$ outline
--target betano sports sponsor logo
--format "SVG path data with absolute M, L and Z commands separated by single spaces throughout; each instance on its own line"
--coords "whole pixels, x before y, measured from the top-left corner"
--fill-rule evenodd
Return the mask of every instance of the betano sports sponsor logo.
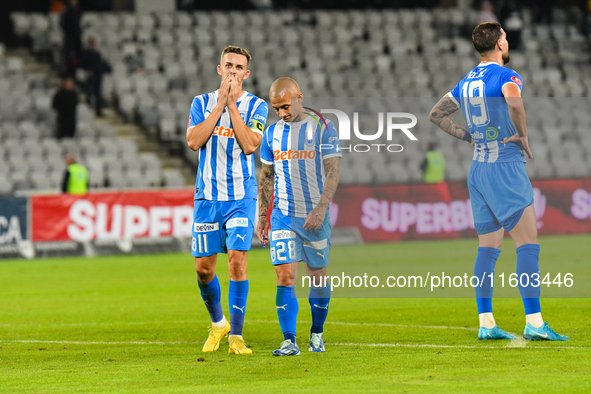
M 234 133 L 234 129 L 221 126 L 216 126 L 213 131 L 212 134 L 213 135 L 221 136 L 231 138 L 235 138 Z
M 314 159 L 316 156 L 316 151 L 312 150 L 290 150 L 284 151 L 276 150 L 272 153 L 274 153 L 274 160 L 277 161 L 287 160 L 308 159 Z

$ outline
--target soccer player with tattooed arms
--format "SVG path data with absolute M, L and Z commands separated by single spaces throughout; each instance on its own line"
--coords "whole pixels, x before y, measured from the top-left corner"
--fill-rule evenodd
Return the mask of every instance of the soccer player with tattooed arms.
M 474 267 L 474 276 L 481 278 L 494 274 L 495 265 L 500 253 L 505 230 L 509 233 L 515 244 L 517 256 L 516 269 L 519 279 L 526 275 L 528 280 L 519 280 L 519 287 L 525 311 L 525 327 L 523 335 L 526 340 L 543 340 L 564 341 L 570 339 L 553 331 L 542 318 L 540 302 L 540 292 L 541 280 L 539 266 L 540 247 L 537 237 L 537 223 L 533 202 L 533 189 L 525 169 L 524 151 L 529 158 L 533 158 L 529 145 L 524 106 L 521 94 L 523 83 L 521 77 L 514 71 L 504 67 L 510 60 L 506 34 L 499 23 L 482 23 L 473 30 L 473 45 L 481 57 L 481 63 L 475 68 L 436 104 L 429 115 L 429 120 L 454 137 L 474 144 L 473 160 L 468 173 L 468 185 L 475 226 L 479 240 L 479 246 Z M 478 340 L 512 339 L 516 337 L 498 328 L 493 316 L 492 301 L 494 283 L 486 278 L 483 284 L 475 288 L 480 324 Z M 462 110 L 469 130 L 461 127 L 450 115 L 459 109 Z
M 331 290 L 322 279 L 326 277 L 331 239 L 331 225 L 329 215 L 329 206 L 339 183 L 339 161 L 342 156 L 336 128 L 333 123 L 322 118 L 318 120 L 308 115 L 302 105 L 303 95 L 296 81 L 290 78 L 280 78 L 271 85 L 270 98 L 272 106 L 281 119 L 266 130 L 261 145 L 261 160 L 263 164 L 259 184 L 259 220 L 256 233 L 264 245 L 271 244 L 270 253 L 277 277 L 276 309 L 284 339 L 279 348 L 272 353 L 277 356 L 293 356 L 301 354 L 296 339 L 296 323 L 299 307 L 295 292 L 295 283 L 299 262 L 303 260 L 306 264 L 306 273 L 310 280 L 309 302 L 312 315 L 312 325 L 310 335 L 309 352 L 325 352 L 323 328 L 327 316 Z M 274 201 L 269 223 L 267 217 L 270 202 L 274 194 Z M 269 224 L 272 229 L 268 240 Z

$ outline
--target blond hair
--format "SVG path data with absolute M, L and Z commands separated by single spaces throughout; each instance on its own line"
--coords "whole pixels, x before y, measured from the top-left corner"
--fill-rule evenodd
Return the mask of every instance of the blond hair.
M 247 64 L 251 61 L 251 56 L 247 49 L 232 45 L 228 45 L 230 46 L 225 47 L 223 51 L 222 50 L 221 59 L 225 55 L 229 53 L 234 53 L 245 56 L 247 59 Z

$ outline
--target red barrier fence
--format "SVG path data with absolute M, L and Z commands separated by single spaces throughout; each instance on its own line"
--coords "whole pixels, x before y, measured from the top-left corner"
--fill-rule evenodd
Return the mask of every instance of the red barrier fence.
M 193 190 L 166 190 L 164 191 L 146 191 L 99 193 L 93 193 L 82 196 L 60 195 L 31 197 L 32 217 L 32 238 L 33 242 L 71 240 L 82 242 L 99 239 L 127 239 L 145 237 L 155 238 L 168 236 L 181 237 L 191 236 L 191 228 L 193 216 Z
M 193 211 L 193 190 L 165 190 L 104 193 L 93 193 L 83 196 L 60 195 L 31 197 L 32 219 L 32 242 L 75 240 L 79 242 L 101 239 L 128 239 L 146 237 L 181 237 L 190 236 Z M 365 242 L 375 242 L 414 239 L 439 239 L 475 236 L 472 214 L 467 187 L 461 181 L 434 185 L 406 185 L 374 187 L 341 187 L 337 192 L 330 210 L 334 227 L 358 227 Z M 540 234 L 566 234 L 591 232 L 591 178 L 577 180 L 552 180 L 532 182 L 534 187 L 536 215 Z
M 331 208 L 331 218 L 335 227 L 358 227 L 365 242 L 375 242 L 414 239 L 438 239 L 476 236 L 467 186 L 462 181 L 432 185 L 365 187 L 341 187 L 337 192 Z M 539 231 L 542 235 L 558 234 L 591 233 L 591 178 L 577 180 L 556 180 L 534 181 L 535 207 Z

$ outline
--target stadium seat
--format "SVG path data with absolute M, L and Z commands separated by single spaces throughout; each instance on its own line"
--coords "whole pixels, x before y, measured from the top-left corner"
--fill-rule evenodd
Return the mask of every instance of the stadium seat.
M 128 187 L 128 182 L 126 178 L 121 174 L 109 174 L 108 176 L 108 180 L 109 188 L 116 189 L 124 189 Z
M 230 41 L 244 43 L 252 52 L 254 59 L 251 66 L 253 75 L 247 82 L 247 89 L 264 98 L 275 75 L 286 72 L 295 77 L 308 97 L 334 95 L 346 97 L 383 96 L 439 96 L 450 89 L 475 64 L 472 43 L 460 33 L 466 24 L 474 24 L 475 11 L 417 9 L 398 11 L 300 11 L 300 21 L 315 21 L 316 25 L 294 26 L 292 13 L 287 11 L 266 13 L 180 12 L 139 16 L 127 13 L 85 13 L 83 17 L 84 30 L 100 38 L 104 53 L 113 66 L 113 74 L 105 78 L 105 93 L 109 97 L 112 93 L 119 110 L 129 121 L 138 120 L 145 129 L 156 126 L 163 141 L 179 141 L 178 131 L 184 130 L 192 97 L 199 93 L 216 89 L 220 83 L 214 66 L 221 46 Z M 583 97 L 591 91 L 589 52 L 581 49 L 585 39 L 573 26 L 569 26 L 563 12 L 560 20 L 546 26 L 524 26 L 522 51 L 512 51 L 511 67 L 516 69 L 527 83 L 524 96 L 545 95 Z M 0 140 L 41 139 L 51 135 L 53 125 L 37 128 L 42 121 L 52 114 L 50 103 L 51 93 L 36 76 L 24 77 L 22 60 L 8 56 L 0 58 L 0 90 L 14 92 L 12 99 L 0 101 Z M 556 113 L 561 101 L 549 97 L 547 106 L 528 105 L 528 122 L 538 123 L 540 132 L 530 137 L 540 160 L 547 157 L 550 161 L 545 165 L 534 164 L 536 177 L 552 176 L 559 168 L 547 148 L 571 140 L 584 146 L 583 139 L 591 126 L 591 116 L 586 108 L 568 111 L 570 116 L 557 122 L 551 114 Z M 28 35 L 39 51 L 49 43 L 59 52 L 62 42 L 58 16 L 15 14 L 11 15 L 17 35 Z M 355 170 L 341 178 L 344 184 L 359 182 L 404 182 L 417 179 L 416 161 L 405 163 L 408 176 L 391 179 L 376 167 L 366 168 L 371 174 L 363 176 Z M 112 130 L 105 131 L 94 121 L 91 109 L 83 105 L 79 136 L 95 139 L 105 136 L 117 138 Z M 453 163 L 456 157 L 471 158 L 468 147 L 447 149 L 442 142 L 441 147 L 451 164 L 449 177 L 465 180 L 467 170 Z M 569 157 L 578 158 L 558 171 L 566 176 L 578 176 L 584 167 L 573 165 L 580 161 L 586 163 L 588 152 L 574 149 Z M 99 143 L 101 154 L 111 158 L 129 151 Z M 13 125 L 20 120 L 35 120 L 34 126 L 23 130 Z M 449 137 L 438 131 L 428 134 L 440 143 Z M 44 153 L 53 158 L 58 156 L 58 149 L 44 147 Z M 195 163 L 197 159 L 194 152 L 185 148 L 187 161 Z M 149 75 L 140 75 L 135 71 L 140 64 L 147 68 Z M 261 29 L 242 31 L 246 25 L 261 25 Z M 224 28 L 212 35 L 212 26 Z M 88 154 L 94 157 L 97 149 L 89 148 Z M 425 61 L 436 55 L 438 62 Z M 558 124 L 567 128 L 556 133 Z M 134 158 L 139 153 L 132 147 Z M 36 112 L 35 119 L 27 115 Z M 559 157 L 567 157 L 562 150 Z
M 128 170 L 126 174 L 127 183 L 129 187 L 136 188 L 149 188 L 149 183 L 147 178 L 146 178 L 141 170 Z
M 165 186 L 171 188 L 176 187 L 180 188 L 185 186 L 185 182 L 183 177 L 181 173 L 177 170 L 173 169 L 165 169 L 162 174 Z

